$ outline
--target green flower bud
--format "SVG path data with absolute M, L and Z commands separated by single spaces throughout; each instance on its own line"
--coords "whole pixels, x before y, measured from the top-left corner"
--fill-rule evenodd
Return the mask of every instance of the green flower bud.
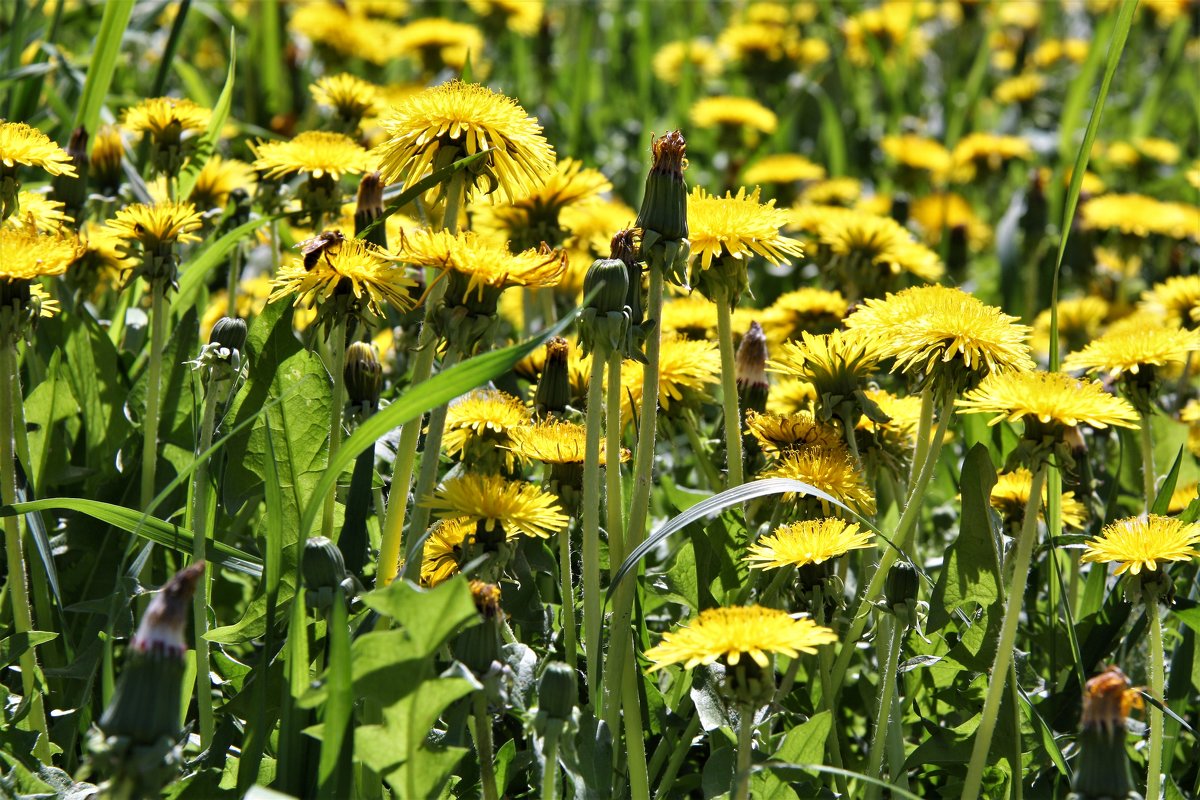
M 888 607 L 898 614 L 902 612 L 906 613 L 910 606 L 917 599 L 919 587 L 919 581 L 917 573 L 913 566 L 907 562 L 902 561 L 894 564 L 889 571 L 885 581 L 885 597 Z
M 218 345 L 231 351 L 244 351 L 247 334 L 247 325 L 244 320 L 234 317 L 222 317 L 214 325 L 210 334 L 209 343 Z
M 637 227 L 647 232 L 653 232 L 659 239 L 680 240 L 688 237 L 687 212 L 687 188 L 682 173 L 687 167 L 686 142 L 681 132 L 676 130 L 652 141 L 652 166 L 647 178 L 644 197 L 636 223 Z
M 534 408 L 539 415 L 557 415 L 565 411 L 571 400 L 571 395 L 568 363 L 570 346 L 566 339 L 556 336 L 547 343 L 545 363 L 540 375 L 534 397 Z
M 383 185 L 380 178 L 380 173 L 376 171 L 363 176 L 358 188 L 356 209 L 354 214 L 355 236 L 360 237 L 371 224 L 383 217 Z M 366 235 L 365 239 L 383 249 L 387 249 L 387 235 L 385 223 L 381 221 Z
M 574 669 L 562 662 L 555 661 L 548 663 L 538 683 L 539 708 L 549 719 L 564 721 L 570 719 L 577 697 L 577 677 Z
M 87 145 L 88 135 L 85 128 L 79 127 L 72 132 L 66 151 L 77 174 L 73 177 L 65 172 L 55 177 L 52 184 L 54 198 L 64 203 L 66 213 L 77 221 L 81 218 L 88 196 L 87 185 L 89 166 Z
M 372 410 L 377 409 L 382 388 L 382 366 L 373 345 L 365 342 L 353 342 L 347 350 L 344 368 L 344 377 L 347 394 L 351 403 Z
M 589 308 L 595 309 L 598 315 L 606 315 L 613 312 L 622 313 L 625 307 L 629 286 L 629 277 L 626 263 L 618 258 L 597 259 L 586 273 L 583 290 L 585 298 L 590 296 Z
M 341 550 L 329 539 L 322 536 L 306 539 L 302 560 L 302 572 L 305 585 L 309 590 L 333 589 L 341 585 L 348 576 Z

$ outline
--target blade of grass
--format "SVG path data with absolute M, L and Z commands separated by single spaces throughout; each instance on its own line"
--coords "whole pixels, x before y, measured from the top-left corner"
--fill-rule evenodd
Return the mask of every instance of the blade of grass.
M 181 0 L 176 6 L 176 12 L 151 90 L 149 97 L 161 97 L 164 93 L 166 83 L 188 16 L 192 4 L 191 0 Z
M 99 123 L 100 111 L 112 82 L 123 37 L 134 6 L 134 0 L 110 0 L 105 5 L 100 27 L 73 127 L 82 127 L 90 133 L 94 133 Z
M 214 152 L 222 130 L 228 117 L 232 102 L 236 64 L 236 44 L 235 31 L 230 31 L 230 60 L 225 84 L 214 108 L 207 128 L 197 144 L 192 156 L 181 171 L 179 178 L 178 196 L 184 200 L 189 199 L 199 174 Z

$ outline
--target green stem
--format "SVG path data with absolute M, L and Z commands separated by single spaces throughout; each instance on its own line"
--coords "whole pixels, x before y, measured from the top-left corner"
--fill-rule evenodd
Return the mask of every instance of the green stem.
M 598 348 L 593 350 L 586 405 L 586 430 L 582 506 L 583 632 L 584 636 L 588 695 L 595 708 L 600 700 L 600 681 L 602 622 L 602 597 L 600 588 L 599 541 L 599 524 L 601 497 L 600 458 L 603 412 L 603 379 L 606 363 L 606 353 Z
M 1151 593 L 1146 609 L 1149 620 L 1149 640 L 1150 648 L 1148 664 L 1148 674 L 1151 693 L 1155 699 L 1161 702 L 1165 700 L 1164 689 L 1164 672 L 1165 658 L 1161 615 L 1156 594 Z M 1163 758 L 1163 712 L 1157 705 L 1149 704 L 1150 743 L 1147 764 L 1147 790 L 1145 796 L 1147 800 L 1158 800 L 1161 795 L 1161 770 Z
M 716 297 L 719 347 L 722 367 L 722 395 L 728 476 L 727 488 L 733 488 L 741 485 L 744 481 L 741 428 L 736 376 L 735 350 L 734 352 L 730 302 L 727 296 Z
M 448 405 L 443 404 L 431 412 L 425 439 L 420 470 L 414 490 L 414 506 L 409 530 L 411 542 L 405 560 L 418 572 L 423 561 L 425 542 L 422 536 L 428 525 L 431 509 L 422 503 L 432 493 L 437 478 Z M 442 371 L 449 369 L 459 360 L 460 354 L 457 348 L 448 345 L 441 367 Z
M 473 713 L 475 725 L 476 745 L 479 764 L 483 800 L 499 800 L 494 764 L 492 728 L 492 719 L 487 707 L 487 698 L 484 691 L 476 691 L 473 695 Z
M 1146 512 L 1150 513 L 1154 504 L 1156 493 L 1156 473 L 1154 459 L 1153 443 L 1150 413 L 1144 413 L 1141 417 L 1139 436 L 1142 464 L 1143 487 Z
M 342 436 L 344 409 L 344 366 L 346 350 L 346 319 L 339 319 L 331 331 L 330 346 L 331 376 L 333 380 L 330 411 L 329 430 L 328 461 L 332 462 L 340 446 Z M 332 537 L 337 488 L 335 481 L 325 498 L 322 519 L 322 536 Z
M 649 513 L 649 504 L 653 475 L 654 450 L 657 427 L 659 384 L 660 324 L 656 324 L 647 339 L 637 447 L 625 545 L 630 552 L 645 539 Z M 632 640 L 631 624 L 636 579 L 632 576 L 618 587 L 614 603 L 606 674 L 620 676 L 624 671 L 621 665 L 631 656 Z M 656 251 L 652 251 L 649 263 L 648 320 L 661 321 L 664 287 L 664 265 Z M 619 678 L 605 683 L 605 688 L 610 696 L 603 699 L 605 713 L 598 714 L 615 730 L 616 715 L 622 707 L 621 698 L 623 683 Z
M 623 758 L 627 762 L 629 771 L 630 797 L 634 800 L 649 800 L 650 794 L 640 697 L 637 687 L 638 677 L 635 664 L 631 659 L 625 662 L 624 685 L 624 715 L 623 715 L 626 751 Z
M 916 479 L 910 488 L 910 493 L 891 539 L 896 547 L 887 547 L 881 555 L 880 563 L 858 605 L 847 632 L 841 639 L 843 645 L 834 666 L 831 687 L 835 697 L 844 682 L 849 663 L 856 650 L 855 645 L 862 633 L 867 621 L 871 604 L 881 596 L 887 573 L 899 557 L 899 551 L 906 547 L 909 534 L 913 531 L 920 516 L 927 487 L 935 469 L 947 429 L 954 415 L 953 406 L 946 401 L 932 439 L 918 468 L 914 466 Z M 922 404 L 927 403 L 930 390 L 926 389 Z M 921 449 L 919 438 L 917 448 Z
M 892 721 L 891 717 L 892 699 L 895 689 L 898 660 L 905 627 L 895 615 L 889 615 L 891 630 L 889 646 L 879 686 L 875 729 L 870 751 L 868 776 L 881 780 L 883 758 L 886 747 L 886 737 Z M 878 797 L 880 793 L 879 784 L 869 784 L 866 795 L 870 799 Z
M 168 308 L 165 297 L 165 287 L 161 281 L 156 281 L 152 287 L 152 302 L 150 312 L 151 337 L 147 379 L 147 392 L 143 426 L 144 434 L 141 491 L 141 505 L 143 510 L 147 510 L 155 496 L 160 404 L 162 363 Z
M 550 721 L 545 735 L 543 752 L 544 762 L 540 800 L 557 800 L 559 785 L 559 773 L 558 754 L 563 725 L 563 721 Z
M 24 541 L 20 516 L 12 515 L 4 517 L 5 545 L 9 592 L 15 632 L 19 635 L 33 630 L 33 622 L 28 593 L 27 576 L 23 547 Z M 42 697 L 36 682 L 38 668 L 34 648 L 26 648 L 20 656 L 22 695 L 31 701 L 30 717 L 27 723 L 39 735 L 33 751 L 36 758 L 48 764 L 51 758 L 50 744 Z M 14 418 L 11 410 L 7 413 L 0 413 L 0 504 L 9 505 L 16 502 L 16 480 L 14 442 Z M 0 343 L 0 397 L 7 399 L 17 396 L 20 390 L 20 380 L 14 344 L 7 342 Z M 0 309 L 0 328 L 7 330 L 12 323 L 10 311 Z
M 613 349 L 608 358 L 608 378 L 605 413 L 605 437 L 606 517 L 610 572 L 611 579 L 627 554 L 624 542 L 623 519 L 623 494 L 621 478 L 621 392 L 622 388 L 620 375 L 621 371 L 622 353 Z
M 966 800 L 976 800 L 979 794 L 984 770 L 1008 675 L 1008 668 L 1011 661 L 1038 528 L 1038 517 L 1047 468 L 1042 464 L 1034 474 L 1019 539 L 1016 544 L 1016 551 L 1000 636 L 980 724 L 977 729 L 962 798 Z
M 696 428 L 694 417 L 688 410 L 680 415 L 684 431 L 693 453 L 695 466 L 697 470 L 704 479 L 708 488 L 715 492 L 720 491 L 722 485 L 718 471 L 711 461 L 707 449 L 704 445 Z
M 831 653 L 829 647 L 821 647 L 817 653 L 818 671 L 821 684 L 821 701 L 822 709 L 830 714 L 831 720 L 836 720 L 838 716 L 836 704 L 836 692 L 832 690 L 831 671 Z M 841 726 L 833 724 L 829 732 L 827 741 L 831 764 L 838 769 L 844 769 L 841 744 Z M 810 605 L 814 610 L 814 616 L 818 625 L 826 625 L 824 604 L 818 590 L 814 590 L 814 602 Z M 835 774 L 835 782 L 839 795 L 843 797 L 849 797 L 848 781 L 844 775 Z M 794 680 L 795 669 L 791 671 Z M 793 665 L 800 660 L 795 659 Z
M 207 632 L 208 618 L 207 614 L 209 575 L 207 569 L 197 585 L 193 600 L 194 635 L 196 666 L 196 698 L 200 727 L 201 750 L 207 749 L 212 740 L 215 727 L 213 710 L 209 644 L 204 637 Z M 207 459 L 197 467 L 194 476 L 192 498 L 193 510 L 190 516 L 193 529 L 192 557 L 196 563 L 205 559 L 208 534 L 209 481 Z M 206 388 L 200 435 L 196 450 L 197 456 L 211 448 L 219 391 L 209 384 Z
M 733 800 L 749 800 L 750 771 L 752 760 L 752 746 L 754 722 L 754 707 L 747 702 L 740 705 L 736 768 L 732 796 Z
M 571 553 L 571 530 L 569 525 L 559 533 L 559 550 L 563 636 L 565 661 L 574 671 L 577 667 L 577 639 L 574 584 L 572 576 Z
M 675 780 L 690 749 L 693 740 L 700 730 L 701 722 L 698 710 L 694 710 L 689 723 L 677 742 L 661 778 L 656 781 L 657 787 L 655 798 L 671 798 Z

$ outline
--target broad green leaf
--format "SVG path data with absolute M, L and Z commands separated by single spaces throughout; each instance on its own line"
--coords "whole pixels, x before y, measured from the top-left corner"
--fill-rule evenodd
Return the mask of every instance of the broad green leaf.
M 61 350 L 56 349 L 47 368 L 46 378 L 33 389 L 25 399 L 24 406 L 25 419 L 29 429 L 29 451 L 31 463 L 28 468 L 33 480 L 33 486 L 44 492 L 46 469 L 52 453 L 62 458 L 63 453 L 52 442 L 56 425 L 79 414 L 81 410 L 64 375 Z
M 349 621 L 342 591 L 338 589 L 329 618 L 327 648 L 329 667 L 326 674 L 327 691 L 322 728 L 321 751 L 318 769 L 318 796 L 336 798 L 350 789 L 348 782 L 353 778 L 344 771 L 343 744 L 352 715 L 355 697 L 352 685 Z
M 412 649 L 405 654 L 406 658 L 424 658 L 430 656 L 455 632 L 478 615 L 465 579 L 458 576 L 431 589 L 422 589 L 407 581 L 395 581 L 388 586 L 363 595 L 361 599 L 365 605 L 392 619 L 401 626 L 405 641 L 410 643 Z
M 991 491 L 996 482 L 996 477 L 987 448 L 980 444 L 972 448 L 964 462 L 961 481 L 962 511 L 958 536 L 947 552 L 944 566 L 932 593 L 928 626 L 931 631 L 938 631 L 949 622 L 952 612 L 972 602 L 986 608 L 1000 600 L 1000 580 L 990 502 Z
M 832 714 L 823 710 L 787 732 L 771 760 L 792 764 L 818 764 L 823 761 L 827 742 L 832 726 Z M 756 775 L 753 796 L 766 800 L 787 800 L 797 797 L 797 793 L 773 771 L 764 771 Z
M 178 180 L 178 197 L 183 201 L 189 200 L 197 178 L 199 174 L 214 152 L 222 130 L 229 115 L 233 94 L 237 51 L 236 44 L 236 31 L 230 30 L 229 64 L 225 84 L 212 112 L 206 131 L 199 139 L 191 156 L 181 171 Z
M 0 640 L 0 669 L 6 668 L 17 661 L 25 652 L 41 644 L 54 640 L 60 635 L 56 632 L 48 631 L 30 631 L 17 633 Z

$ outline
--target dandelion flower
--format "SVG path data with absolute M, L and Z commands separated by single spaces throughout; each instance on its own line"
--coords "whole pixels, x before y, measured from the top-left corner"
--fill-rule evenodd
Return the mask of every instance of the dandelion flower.
M 743 181 L 746 185 L 779 184 L 823 180 L 826 175 L 825 168 L 800 155 L 794 154 L 778 154 L 763 157 L 747 168 L 743 176 Z
M 864 549 L 872 546 L 872 533 L 861 530 L 858 524 L 835 518 L 820 518 L 782 526 L 750 547 L 747 560 L 752 568 L 761 569 L 819 564 L 843 555 L 853 549 Z
M 1173 276 L 1162 283 L 1156 284 L 1142 296 L 1141 308 L 1157 316 L 1170 326 L 1194 329 L 1200 326 L 1200 275 Z
M 256 178 L 253 168 L 247 163 L 233 159 L 225 159 L 218 155 L 212 155 L 197 175 L 192 191 L 187 199 L 199 209 L 223 208 L 234 190 L 241 189 L 252 192 Z
M 810 411 L 817 400 L 816 390 L 811 384 L 804 380 L 786 378 L 773 386 L 768 396 L 767 409 L 770 413 L 781 414 L 789 414 L 801 411 Z
M 416 183 L 430 170 L 444 167 L 463 157 L 482 151 L 489 153 L 482 167 L 472 170 L 468 180 L 468 195 L 486 181 L 499 199 L 507 201 L 531 194 L 555 168 L 554 151 L 542 134 L 542 128 L 516 101 L 476 84 L 452 81 L 415 94 L 399 105 L 382 124 L 390 137 L 379 149 L 381 177 L 388 182 Z
M 430 527 L 425 545 L 420 575 L 421 586 L 434 587 L 459 573 L 459 561 L 465 541 L 476 531 L 476 522 L 466 517 L 439 519 Z
M 394 53 L 419 60 L 426 72 L 433 73 L 445 66 L 460 73 L 470 56 L 478 69 L 480 56 L 484 50 L 484 38 L 480 29 L 473 25 L 435 17 L 415 20 L 395 30 L 390 42 Z
M 341 298 L 352 299 L 352 307 L 346 310 L 356 313 L 366 310 L 378 317 L 383 315 L 385 303 L 403 311 L 413 308 L 414 299 L 410 291 L 416 284 L 403 270 L 392 263 L 376 248 L 360 239 L 344 239 L 337 246 L 327 249 L 309 270 L 299 258 L 281 268 L 273 282 L 274 288 L 270 303 L 294 294 L 294 305 L 318 306 L 323 311 L 331 301 Z
M 443 518 L 465 517 L 478 523 L 484 531 L 491 532 L 500 527 L 510 539 L 523 535 L 546 538 L 565 529 L 570 520 L 561 510 L 554 496 L 533 484 L 520 481 L 509 481 L 499 476 L 477 474 L 468 472 L 443 481 L 432 497 L 423 503 Z
M 556 247 L 568 236 L 561 219 L 562 212 L 571 207 L 589 202 L 603 193 L 611 191 L 612 185 L 602 173 L 595 169 L 585 167 L 581 162 L 570 158 L 560 161 L 555 171 L 546 177 L 545 182 L 531 192 L 506 204 L 479 205 L 472 209 L 473 229 L 482 233 L 490 232 L 511 241 L 514 249 L 521 250 L 538 246 L 542 241 Z
M 941 193 L 924 196 L 913 201 L 910 207 L 910 217 L 920 228 L 926 241 L 932 246 L 936 246 L 940 243 L 943 230 L 951 231 L 957 228 L 964 229 L 971 249 L 977 251 L 983 249 L 991 238 L 991 229 L 974 212 L 969 203 L 961 195 L 954 193 Z
M 974 389 L 955 402 L 961 413 L 994 414 L 988 425 L 995 425 L 1003 421 L 1015 422 L 1023 420 L 1061 427 L 1075 427 L 1084 424 L 1097 428 L 1116 427 L 1136 428 L 1138 416 L 1128 401 L 1109 394 L 1098 381 L 1082 381 L 1064 373 L 1033 371 L 1010 371 L 988 376 Z
M 1195 240 L 1200 239 L 1200 207 L 1179 203 L 1164 202 L 1138 194 L 1108 194 L 1092 198 L 1082 205 L 1080 212 L 1083 225 L 1087 228 L 1099 230 L 1114 230 L 1126 235 L 1144 238 L 1154 235 L 1180 240 L 1189 239 Z
M 1029 142 L 1022 137 L 985 133 L 971 133 L 959 140 L 953 151 L 956 176 L 962 179 L 970 179 L 980 167 L 994 172 L 1000 170 L 1006 162 L 1013 160 L 1029 160 L 1033 158 L 1033 150 Z
M 1005 105 L 1028 102 L 1037 96 L 1046 87 L 1046 77 L 1036 73 L 1023 73 L 1000 82 L 993 91 L 993 98 L 998 104 Z
M 674 335 L 664 335 L 660 344 L 659 367 L 659 404 L 663 410 L 669 413 L 672 403 L 684 404 L 697 395 L 701 395 L 720 380 L 721 366 L 719 351 L 715 340 L 696 341 L 684 339 Z M 621 411 L 622 427 L 632 422 L 634 409 L 641 407 L 643 366 L 633 360 L 624 360 L 621 369 Z
M 816 653 L 819 646 L 836 642 L 836 636 L 831 630 L 817 625 L 808 618 L 795 619 L 784 611 L 756 606 L 737 606 L 704 610 L 688 624 L 664 635 L 662 642 L 644 653 L 652 663 L 651 672 L 679 662 L 687 669 L 721 660 L 728 666 L 736 666 L 745 655 L 761 668 L 769 667 L 771 654 L 780 654 L 795 658 L 801 653 Z
M 161 202 L 152 205 L 132 204 L 118 211 L 115 218 L 106 223 L 116 235 L 125 240 L 139 242 L 147 253 L 156 252 L 165 247 L 169 247 L 176 243 L 198 242 L 200 238 L 193 233 L 201 228 L 201 218 L 192 203 Z
M 17 165 L 37 167 L 50 175 L 65 175 L 76 177 L 76 172 L 69 155 L 41 131 L 22 122 L 0 122 L 0 162 L 3 166 L 0 176 L 11 177 L 15 172 Z
M 935 180 L 943 180 L 950 172 L 953 166 L 953 158 L 951 152 L 937 140 L 914 134 L 884 136 L 881 145 L 883 152 L 897 163 L 914 170 L 927 172 Z
M 146 99 L 125 110 L 122 120 L 123 127 L 129 131 L 147 133 L 156 139 L 171 138 L 178 140 L 183 133 L 200 134 L 207 129 L 211 116 L 211 111 L 186 98 L 159 97 Z
M 767 364 L 770 370 L 804 380 L 813 385 L 819 397 L 848 398 L 867 379 L 873 375 L 880 359 L 880 353 L 872 338 L 859 332 L 837 330 L 824 335 L 801 334 L 801 340 L 785 342 L 779 355 Z
M 533 424 L 516 427 L 508 431 L 511 450 L 522 459 L 553 465 L 582 464 L 585 458 L 586 428 L 579 424 L 560 420 L 550 419 Z M 600 465 L 606 464 L 605 441 L 600 443 Z M 631 455 L 629 449 L 621 448 L 620 461 L 628 461 Z
M 1138 326 L 1127 330 L 1110 331 L 1077 352 L 1071 354 L 1063 361 L 1063 368 L 1069 371 L 1082 370 L 1115 378 L 1127 373 L 1137 375 L 1142 368 L 1185 364 L 1190 354 L 1200 349 L 1200 332 L 1174 328 Z
M 64 212 L 65 204 L 51 199 L 46 194 L 24 191 L 20 191 L 17 198 L 20 212 L 6 219 L 4 225 L 18 228 L 30 226 L 40 232 L 47 233 L 59 230 L 75 221 Z
M 1116 576 L 1127 572 L 1136 576 L 1144 570 L 1157 571 L 1161 562 L 1187 561 L 1200 555 L 1195 546 L 1200 543 L 1200 524 L 1184 522 L 1178 519 L 1153 514 L 1146 517 L 1136 517 L 1119 520 L 1104 527 L 1099 536 L 1088 540 L 1081 562 L 1117 563 Z
M 836 177 L 816 182 L 806 188 L 801 196 L 801 201 L 806 204 L 821 205 L 850 206 L 862 196 L 862 185 L 860 181 L 854 178 L 846 177 Z
M 322 77 L 308 88 L 315 102 L 332 109 L 340 118 L 355 128 L 362 118 L 373 113 L 380 103 L 379 89 L 375 85 L 347 73 Z
M 778 119 L 775 113 L 760 103 L 750 98 L 731 96 L 718 96 L 699 99 L 693 104 L 689 115 L 692 122 L 697 128 L 712 128 L 720 126 L 731 128 L 743 127 L 769 135 L 774 133 L 778 125 Z
M 307 174 L 318 180 L 327 175 L 336 181 L 344 175 L 357 175 L 370 170 L 371 160 L 366 150 L 344 134 L 316 131 L 308 131 L 299 134 L 289 141 L 265 141 L 249 145 L 255 156 L 254 167 L 270 179 L 281 179 L 300 174 Z
M 1019 468 L 1013 471 L 1000 473 L 990 495 L 990 504 L 1006 519 L 1018 525 L 1023 518 L 1032 486 L 1033 474 L 1029 469 Z M 1074 492 L 1069 491 L 1061 493 L 1059 506 L 1061 525 L 1070 528 L 1082 528 L 1086 520 L 1087 512 L 1084 506 L 1075 497 Z M 1042 501 L 1039 506 L 1042 519 L 1046 519 L 1045 515 L 1048 509 L 1048 489 L 1044 484 Z
M 885 279 L 907 274 L 925 281 L 936 281 L 942 277 L 945 269 L 936 253 L 913 240 L 912 235 L 893 219 L 860 212 L 830 215 L 822 226 L 819 237 L 823 252 L 828 252 L 830 265 L 861 291 L 874 288 L 881 277 Z
M 61 233 L 41 234 L 34 228 L 26 226 L 21 228 L 7 227 L 0 228 L 0 278 L 9 283 L 34 281 L 40 278 L 62 275 L 80 254 L 81 248 L 74 236 Z
M 790 449 L 812 445 L 836 448 L 842 445 L 841 435 L 837 429 L 816 419 L 810 412 L 800 411 L 784 415 L 769 413 L 759 413 L 752 409 L 747 409 L 745 417 L 746 429 L 760 444 L 764 452 L 771 454 L 777 454 Z
M 467 5 L 477 14 L 486 20 L 496 20 L 511 32 L 523 36 L 532 36 L 537 33 L 541 25 L 544 12 L 544 3 L 540 0 L 467 0 Z
M 500 455 L 506 469 L 511 471 L 514 465 L 514 456 L 509 447 L 511 443 L 509 436 L 513 429 L 530 423 L 533 412 L 519 399 L 497 389 L 477 389 L 453 401 L 447 408 L 443 442 L 443 446 L 447 453 L 465 463 L 487 462 L 492 455 Z
M 717 77 L 722 69 L 723 61 L 719 49 L 706 39 L 697 38 L 689 40 L 670 42 L 660 47 L 653 57 L 652 66 L 655 76 L 661 81 L 672 86 L 676 86 L 682 83 L 685 65 L 690 65 L 692 74 L 702 81 Z
M 697 186 L 688 197 L 688 213 L 689 235 L 693 255 L 698 257 L 703 270 L 709 269 L 714 258 L 728 257 L 739 260 L 757 254 L 774 264 L 783 263 L 789 256 L 800 257 L 803 251 L 799 241 L 782 235 L 779 229 L 788 223 L 788 212 L 775 208 L 773 199 L 761 204 L 758 188 L 747 196 L 745 188 L 740 188 L 735 196 L 729 193 L 723 197 L 712 195 Z
M 1109 305 L 1104 299 L 1091 295 L 1082 297 L 1061 299 L 1058 303 L 1058 330 L 1061 342 L 1068 351 L 1079 349 L 1099 334 L 1110 311 Z M 1051 317 L 1050 308 L 1039 313 L 1034 323 L 1031 341 L 1036 351 L 1048 354 Z
M 866 484 L 861 469 L 845 446 L 840 444 L 836 447 L 816 445 L 787 450 L 771 467 L 759 473 L 759 478 L 787 478 L 801 481 L 825 492 L 840 502 L 861 513 L 872 514 L 875 510 L 875 499 Z M 791 497 L 795 493 L 789 493 L 784 497 Z

